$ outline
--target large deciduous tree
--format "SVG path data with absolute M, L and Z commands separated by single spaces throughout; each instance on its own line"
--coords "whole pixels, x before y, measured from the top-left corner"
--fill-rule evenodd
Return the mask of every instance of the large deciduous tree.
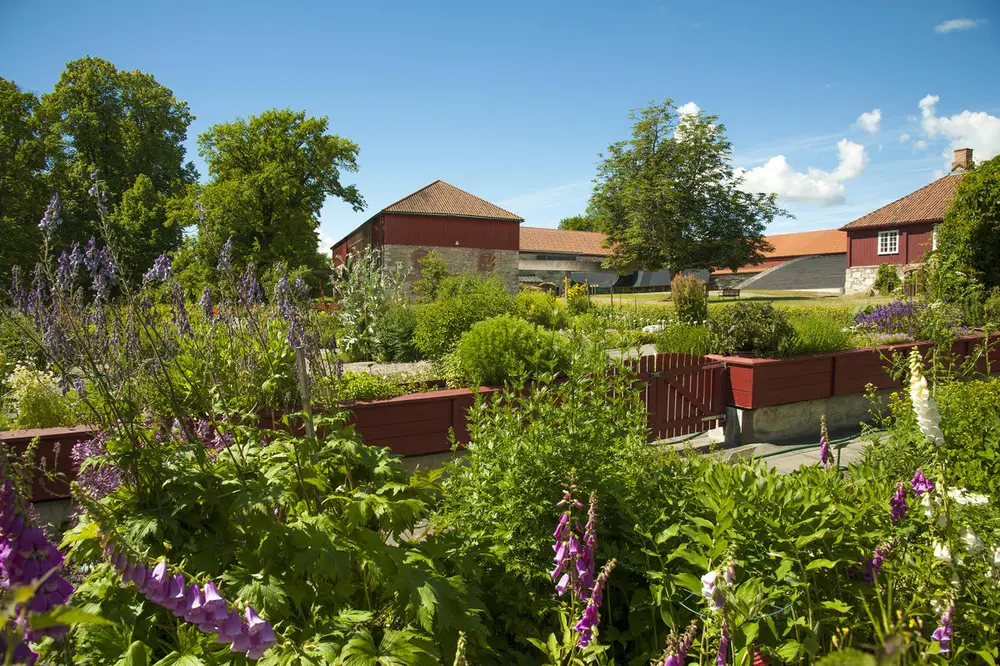
M 5 283 L 12 265 L 28 266 L 36 261 L 41 238 L 37 224 L 45 208 L 45 203 L 51 192 L 47 192 L 45 171 L 51 148 L 37 114 L 39 100 L 33 93 L 23 91 L 11 81 L 0 78 L 0 283 Z
M 559 221 L 558 228 L 564 230 L 587 231 L 601 231 L 599 219 L 594 212 L 588 206 L 588 210 L 583 214 L 563 218 Z
M 734 268 L 763 260 L 763 251 L 772 249 L 763 236 L 765 228 L 778 215 L 788 215 L 777 206 L 775 195 L 743 192 L 730 162 L 731 146 L 717 117 L 700 113 L 680 116 L 671 100 L 632 112 L 632 139 L 610 145 L 598 172 L 591 201 L 614 253 L 605 263 L 621 271 L 633 270 Z
M 69 62 L 52 92 L 44 96 L 39 114 L 60 145 L 51 164 L 52 186 L 59 189 L 63 203 L 62 240 L 85 239 L 95 233 L 94 223 L 98 216 L 95 199 L 87 194 L 95 171 L 106 196 L 113 234 L 126 251 L 125 271 L 134 276 L 143 271 L 158 253 L 176 248 L 181 241 L 180 229 L 172 228 L 166 214 L 166 200 L 197 180 L 194 164 L 184 162 L 187 130 L 194 118 L 185 102 L 177 101 L 172 91 L 144 72 L 119 70 L 111 63 L 99 58 L 88 57 Z
M 342 172 L 357 172 L 358 145 L 350 140 L 327 133 L 328 118 L 307 117 L 304 111 L 268 110 L 259 115 L 215 125 L 199 136 L 200 153 L 207 162 L 212 181 L 201 187 L 192 188 L 188 198 L 189 205 L 177 212 L 197 227 L 197 240 L 185 248 L 183 263 L 202 276 L 210 275 L 223 243 L 231 237 L 233 260 L 241 264 L 252 259 L 259 268 L 267 269 L 280 261 L 289 267 L 317 266 L 318 214 L 327 196 L 335 196 L 350 204 L 354 210 L 363 210 L 364 202 L 356 187 L 341 183 Z
M 945 216 L 944 221 L 937 230 L 937 248 L 941 254 L 956 258 L 960 264 L 973 271 L 986 288 L 1000 287 L 1000 155 L 977 165 L 964 175 L 957 189 L 955 197 Z

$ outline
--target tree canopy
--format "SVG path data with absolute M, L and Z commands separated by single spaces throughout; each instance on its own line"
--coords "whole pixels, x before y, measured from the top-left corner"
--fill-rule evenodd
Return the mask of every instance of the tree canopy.
M 212 180 L 207 185 L 190 188 L 185 204 L 179 206 L 173 215 L 197 227 L 197 240 L 188 248 L 189 262 L 202 264 L 204 270 L 215 265 L 223 243 L 231 237 L 233 261 L 243 263 L 252 257 L 257 266 L 265 269 L 280 261 L 292 268 L 318 265 L 318 215 L 327 196 L 335 196 L 350 204 L 354 210 L 363 210 L 364 201 L 356 187 L 341 183 L 342 172 L 357 172 L 358 145 L 350 140 L 327 133 L 328 118 L 308 117 L 304 111 L 274 109 L 248 118 L 214 125 L 198 137 L 199 151 L 207 163 Z
M 88 194 L 95 173 L 107 198 L 109 221 L 120 247 L 128 249 L 122 258 L 125 272 L 134 276 L 145 270 L 157 254 L 177 248 L 181 239 L 180 228 L 172 228 L 166 216 L 166 200 L 198 179 L 193 163 L 185 163 L 187 128 L 194 119 L 186 102 L 178 101 L 171 90 L 158 82 L 152 75 L 137 70 L 125 71 L 100 58 L 87 57 L 69 62 L 51 93 L 44 95 L 37 114 L 55 148 L 49 170 L 49 188 L 60 192 L 63 224 L 58 236 L 64 241 L 85 240 L 96 233 L 95 222 L 99 217 L 95 198 Z
M 584 214 L 567 217 L 561 219 L 558 225 L 558 229 L 582 231 L 600 231 L 599 222 L 597 217 L 587 213 Z
M 3 270 L 0 276 L 0 283 L 6 281 L 8 267 L 14 265 L 27 266 L 35 261 L 40 243 L 40 236 L 37 225 L 48 197 L 45 172 L 51 148 L 37 114 L 39 100 L 34 94 L 23 91 L 13 82 L 0 78 L 0 240 L 0 266 Z
M 598 171 L 591 203 L 615 253 L 605 261 L 608 266 L 621 271 L 671 269 L 731 269 L 763 260 L 762 252 L 772 249 L 762 234 L 775 217 L 787 214 L 777 206 L 774 194 L 755 194 L 742 191 L 730 162 L 731 146 L 717 117 L 701 113 L 680 116 L 670 99 L 632 112 L 632 138 L 610 145 Z
M 937 248 L 941 254 L 956 258 L 960 264 L 971 270 L 986 288 L 1000 287 L 1000 155 L 975 166 L 964 175 L 958 186 L 954 199 L 937 231 Z

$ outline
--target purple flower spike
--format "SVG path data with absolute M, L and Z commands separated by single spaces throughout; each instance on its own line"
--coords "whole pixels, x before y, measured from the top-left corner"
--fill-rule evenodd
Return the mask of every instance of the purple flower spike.
M 899 482 L 896 487 L 896 490 L 889 503 L 891 510 L 891 519 L 894 524 L 899 523 L 906 515 L 909 509 L 906 500 L 906 488 L 905 483 Z
M 144 592 L 149 600 L 154 603 L 162 604 L 165 600 L 169 591 L 169 583 L 170 579 L 168 573 L 165 559 L 161 559 L 153 570 L 148 574 Z
M 175 574 L 170 580 L 165 598 L 162 604 L 165 608 L 173 611 L 182 606 L 185 598 L 185 589 L 186 583 L 182 574 Z
M 244 633 L 245 628 L 243 623 L 243 619 L 237 610 L 232 610 L 225 620 L 219 623 L 218 628 L 218 634 L 217 643 L 229 643 L 236 639 L 240 634 Z
M 251 647 L 251 640 L 248 634 L 242 633 L 234 639 L 230 648 L 232 652 L 240 653 L 241 652 L 247 652 Z
M 130 580 L 140 589 L 145 585 L 147 573 L 145 566 L 140 562 L 134 566 Z

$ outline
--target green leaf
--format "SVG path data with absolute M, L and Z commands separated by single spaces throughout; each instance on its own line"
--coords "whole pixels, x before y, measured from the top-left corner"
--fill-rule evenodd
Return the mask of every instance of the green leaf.
M 796 539 L 795 544 L 796 549 L 801 549 L 814 542 L 823 538 L 828 532 L 828 528 L 822 528 L 810 534 L 801 536 Z
M 148 647 L 140 641 L 135 641 L 129 647 L 124 655 L 117 661 L 115 666 L 148 666 L 149 660 Z
M 194 655 L 184 654 L 174 651 L 169 654 L 165 657 L 154 664 L 154 666 L 205 666 L 203 661 Z
M 788 574 L 791 570 L 794 565 L 794 560 L 788 559 L 784 559 L 781 563 L 776 571 L 775 576 L 775 581 L 780 581 L 784 579 Z
M 974 653 L 979 656 L 990 666 L 996 666 L 995 651 L 992 652 L 985 649 L 975 650 Z
M 826 600 L 828 601 L 823 601 L 821 605 L 826 608 L 842 613 L 850 612 L 851 606 L 840 600 Z
M 785 643 L 777 649 L 776 654 L 783 660 L 787 662 L 796 661 L 803 652 L 803 645 L 796 641 L 790 641 Z
M 809 571 L 822 568 L 830 569 L 836 566 L 837 562 L 828 559 L 820 558 L 811 561 L 806 565 L 805 569 Z
M 113 624 L 112 622 L 97 615 L 85 612 L 77 608 L 63 607 L 57 607 L 48 612 L 31 616 L 31 625 L 32 629 L 42 629 L 54 626 L 82 624 Z
M 760 626 L 759 622 L 744 625 L 743 630 L 745 639 L 744 641 L 747 645 L 751 645 L 757 638 L 760 632 Z
M 696 594 L 701 594 L 702 584 L 701 580 L 692 574 L 688 573 L 681 573 L 674 576 L 674 580 L 678 585 L 687 589 Z

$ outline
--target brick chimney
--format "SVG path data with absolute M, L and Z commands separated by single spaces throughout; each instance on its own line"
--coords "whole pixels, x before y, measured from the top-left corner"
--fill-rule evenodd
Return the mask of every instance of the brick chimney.
M 958 170 L 966 171 L 971 167 L 973 151 L 971 148 L 954 149 L 954 158 L 951 167 L 951 171 L 954 172 Z

